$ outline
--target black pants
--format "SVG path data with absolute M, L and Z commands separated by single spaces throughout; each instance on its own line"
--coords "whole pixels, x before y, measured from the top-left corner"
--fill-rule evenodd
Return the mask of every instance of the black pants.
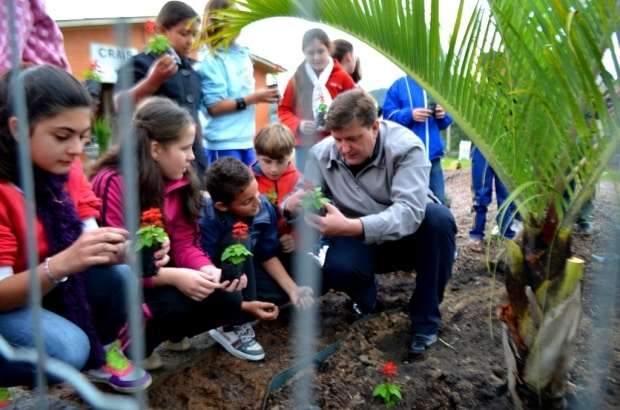
M 401 239 L 376 245 L 369 245 L 354 237 L 336 237 L 328 239 L 329 247 L 323 269 L 325 287 L 346 292 L 359 306 L 362 311 L 370 312 L 375 306 L 377 290 L 374 274 L 403 270 L 416 269 L 416 286 L 409 303 L 409 309 L 414 333 L 429 335 L 436 333 L 441 323 L 439 308 L 446 284 L 451 275 L 455 254 L 455 236 L 457 231 L 454 219 L 446 206 L 432 203 L 427 205 L 425 219 L 415 233 Z
M 220 290 L 216 291 L 200 302 L 194 301 L 173 286 L 162 286 L 144 289 L 144 299 L 150 309 L 153 316 L 147 324 L 145 332 L 145 356 L 149 356 L 156 347 L 165 340 L 178 340 L 183 337 L 190 337 L 223 325 L 239 322 L 240 318 L 242 297 L 240 292 L 231 293 Z

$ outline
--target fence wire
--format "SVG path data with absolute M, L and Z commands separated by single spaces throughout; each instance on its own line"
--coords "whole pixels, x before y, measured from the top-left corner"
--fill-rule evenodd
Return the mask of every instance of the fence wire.
M 147 407 L 144 392 L 135 393 L 134 398 L 124 396 L 102 393 L 79 371 L 64 363 L 52 358 L 48 358 L 45 351 L 42 328 L 42 294 L 37 269 L 39 259 L 35 226 L 36 219 L 33 170 L 32 163 L 27 109 L 21 73 L 21 56 L 19 44 L 25 39 L 19 38 L 16 22 L 16 0 L 8 0 L 7 24 L 11 54 L 12 72 L 10 92 L 14 97 L 18 122 L 18 150 L 19 174 L 26 210 L 27 264 L 30 274 L 30 305 L 32 309 L 32 322 L 34 338 L 34 349 L 13 349 L 0 335 L 0 355 L 10 361 L 28 362 L 36 366 L 35 388 L 36 392 L 36 409 L 48 409 L 46 374 L 55 376 L 73 386 L 83 399 L 96 409 L 130 410 Z M 122 160 L 121 167 L 125 188 L 124 194 L 126 226 L 130 233 L 130 243 L 134 243 L 138 220 L 138 211 L 135 142 L 131 131 L 132 101 L 128 98 L 123 98 L 120 103 L 119 126 L 122 149 Z M 132 343 L 132 357 L 136 363 L 141 363 L 144 355 L 144 345 L 142 333 L 142 293 L 138 275 L 131 275 L 131 279 L 126 285 L 128 321 Z M 119 45 L 126 47 L 128 32 L 126 19 L 119 19 L 115 26 Z M 127 261 L 134 272 L 141 272 L 141 259 L 137 257 Z M 125 69 L 126 75 L 121 75 L 119 79 L 120 85 L 130 85 L 129 71 Z

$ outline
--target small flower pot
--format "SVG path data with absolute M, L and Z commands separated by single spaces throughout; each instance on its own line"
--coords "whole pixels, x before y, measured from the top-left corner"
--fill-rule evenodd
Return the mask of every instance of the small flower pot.
M 317 210 L 316 208 L 310 208 L 305 210 L 307 213 L 312 214 L 319 215 L 317 216 L 324 217 L 326 214 L 326 209 L 324 206 Z
M 156 275 L 159 269 L 156 265 L 155 253 L 161 249 L 161 244 L 157 243 L 149 247 L 143 247 L 141 251 L 142 269 L 143 274 L 142 277 L 151 277 Z
M 223 263 L 221 268 L 222 272 L 221 273 L 221 281 L 232 281 L 235 279 L 239 279 L 243 274 L 243 268 L 244 264 L 236 265 L 227 263 Z

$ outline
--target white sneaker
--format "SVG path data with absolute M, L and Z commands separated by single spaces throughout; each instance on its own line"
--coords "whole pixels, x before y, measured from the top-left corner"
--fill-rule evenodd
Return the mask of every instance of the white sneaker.
M 233 326 L 231 331 L 223 331 L 222 327 L 210 330 L 209 335 L 223 347 L 227 351 L 234 356 L 243 359 L 251 361 L 258 361 L 264 359 L 265 355 L 263 348 L 255 339 L 255 334 L 251 325 L 247 323 L 239 326 Z
M 192 348 L 189 338 L 185 337 L 179 342 L 173 342 L 169 340 L 163 343 L 163 347 L 168 350 L 179 352 L 183 352 L 188 350 Z
M 159 369 L 163 367 L 163 362 L 160 355 L 156 352 L 153 352 L 152 354 L 143 360 L 142 364 L 142 368 L 147 371 L 151 371 Z
M 511 227 L 510 229 L 515 232 L 515 236 L 519 234 L 523 228 L 523 223 L 520 221 L 516 219 L 512 221 Z

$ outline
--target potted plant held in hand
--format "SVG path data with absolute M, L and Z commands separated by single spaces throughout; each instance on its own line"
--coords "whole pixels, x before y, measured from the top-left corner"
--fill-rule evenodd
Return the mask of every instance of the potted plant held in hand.
M 252 255 L 246 245 L 248 241 L 248 225 L 240 221 L 233 224 L 231 235 L 234 243 L 226 247 L 223 252 L 221 257 L 222 281 L 238 279 L 244 274 L 243 269 L 246 259 Z
M 169 238 L 163 227 L 162 216 L 160 209 L 156 208 L 150 208 L 141 214 L 140 228 L 137 232 L 137 251 L 141 251 L 143 277 L 148 277 L 156 275 L 158 270 L 156 263 L 155 254 Z
M 158 56 L 165 53 L 171 55 L 177 64 L 181 65 L 181 60 L 179 56 L 173 48 L 172 48 L 168 39 L 165 35 L 156 33 L 156 23 L 150 20 L 145 23 L 145 32 L 152 36 L 148 41 L 144 51 L 147 54 L 151 54 L 155 56 Z
M 326 197 L 324 195 L 321 187 L 313 187 L 315 188 L 306 189 L 306 193 L 304 195 L 301 199 L 301 205 L 303 209 L 307 212 L 315 213 L 320 216 L 325 216 L 326 212 L 325 208 L 325 204 L 332 202 Z

